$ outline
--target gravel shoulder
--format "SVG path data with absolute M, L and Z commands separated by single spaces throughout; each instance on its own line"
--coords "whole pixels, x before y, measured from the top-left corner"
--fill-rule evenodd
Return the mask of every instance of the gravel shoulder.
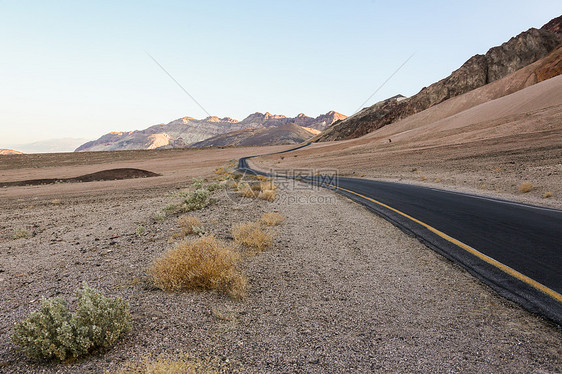
M 99 373 L 116 371 L 125 360 L 138 359 L 148 354 L 189 352 L 197 357 L 210 358 L 229 363 L 229 370 L 252 373 L 271 372 L 433 372 L 556 373 L 562 371 L 562 333 L 559 328 L 503 299 L 463 270 L 360 206 L 334 193 L 291 181 L 282 184 L 277 200 L 271 203 L 260 200 L 247 204 L 224 191 L 215 192 L 219 203 L 195 213 L 212 235 L 231 241 L 229 230 L 233 223 L 258 219 L 262 213 L 275 211 L 287 217 L 286 222 L 277 228 L 273 248 L 253 255 L 243 250 L 243 270 L 251 282 L 247 299 L 239 301 L 211 292 L 167 293 L 153 288 L 147 280 L 146 270 L 154 258 L 169 248 L 168 238 L 177 229 L 174 216 L 159 222 L 152 220 L 152 213 L 178 198 L 171 195 L 178 187 L 120 190 L 114 193 L 89 193 L 61 196 L 58 202 L 40 198 L 29 207 L 29 201 L 9 200 L 0 212 L 0 293 L 2 300 L 2 314 L 0 318 L 0 373 Z M 13 324 L 38 307 L 41 297 L 60 296 L 70 300 L 82 280 L 110 295 L 120 295 L 130 302 L 135 326 L 116 347 L 107 352 L 66 364 L 39 364 L 18 353 L 9 339 Z M 25 227 L 34 235 L 28 239 L 11 240 L 11 234 L 17 227 Z M 146 233 L 139 236 L 135 232 L 139 225 L 146 227 Z

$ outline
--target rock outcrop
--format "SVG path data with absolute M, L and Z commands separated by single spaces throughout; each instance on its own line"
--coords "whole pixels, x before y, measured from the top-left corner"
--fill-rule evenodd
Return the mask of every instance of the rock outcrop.
M 558 47 L 562 35 L 560 31 L 561 17 L 558 17 L 539 29 L 532 28 L 511 39 L 500 46 L 492 48 L 484 55 L 475 55 L 445 79 L 424 88 L 417 94 L 405 100 L 388 99 L 363 110 L 348 118 L 335 124 L 323 132 L 317 139 L 318 141 L 340 140 L 359 137 L 384 126 L 424 110 L 432 106 L 500 79 L 546 56 Z M 550 72 L 545 72 L 542 76 L 550 76 L 557 69 L 550 69 Z
M 546 24 L 542 27 L 540 28 L 543 30 L 548 31 L 557 35 L 558 35 L 560 42 L 562 42 L 562 16 L 553 19 Z
M 264 114 L 258 112 L 250 115 L 240 122 L 229 117 L 220 118 L 215 116 L 211 116 L 201 120 L 190 117 L 184 117 L 166 124 L 155 125 L 143 130 L 124 132 L 111 132 L 94 141 L 87 142 L 76 149 L 77 152 L 84 151 L 101 151 L 170 148 L 178 148 L 188 146 L 210 138 L 236 131 L 264 129 L 292 124 L 303 127 L 319 130 L 323 130 L 335 122 L 347 117 L 339 113 L 332 111 L 314 118 L 301 114 L 293 119 L 282 115 L 275 115 L 268 112 Z M 313 135 L 306 128 L 301 131 L 297 131 L 298 135 L 288 136 L 286 132 L 277 132 L 272 131 L 269 135 L 252 139 L 267 139 L 268 144 L 287 144 L 277 142 L 269 137 L 277 134 L 289 144 L 293 143 L 293 139 L 308 138 Z

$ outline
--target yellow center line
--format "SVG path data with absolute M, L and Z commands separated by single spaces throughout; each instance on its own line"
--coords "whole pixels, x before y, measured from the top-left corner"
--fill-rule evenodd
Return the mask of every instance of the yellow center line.
M 355 195 L 384 207 L 404 217 L 417 223 L 446 240 L 458 246 L 477 257 L 494 266 L 500 269 L 506 273 L 522 281 L 546 294 L 550 296 L 559 302 L 562 302 L 562 295 L 555 291 L 504 264 L 482 253 L 468 245 L 446 234 L 431 226 L 392 207 L 383 203 L 353 191 L 340 187 L 329 184 L 329 186 Z

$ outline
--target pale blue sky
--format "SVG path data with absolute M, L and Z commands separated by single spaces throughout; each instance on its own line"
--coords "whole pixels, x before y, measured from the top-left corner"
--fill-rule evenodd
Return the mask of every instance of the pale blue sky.
M 410 97 L 425 86 L 446 76 L 474 54 L 482 53 L 531 27 L 538 27 L 562 13 L 561 1 L 472 1 L 468 2 L 351 0 L 345 1 L 119 1 L 0 1 L 0 148 L 46 139 L 64 137 L 96 138 L 110 131 L 139 129 L 185 116 L 203 118 L 207 115 L 145 54 L 150 52 L 211 114 L 241 119 L 256 111 L 293 116 L 301 112 L 313 116 L 333 110 L 349 115 L 411 54 L 416 54 L 404 67 L 368 104 L 401 93 Z

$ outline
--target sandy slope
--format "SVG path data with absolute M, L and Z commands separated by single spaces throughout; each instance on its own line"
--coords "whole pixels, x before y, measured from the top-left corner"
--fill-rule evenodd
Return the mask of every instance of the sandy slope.
M 489 194 L 500 194 L 504 197 L 538 204 L 562 207 L 562 94 L 562 76 L 558 76 L 503 97 L 476 105 L 474 102 L 500 88 L 499 83 L 508 84 L 509 80 L 496 83 L 455 98 L 357 139 L 337 142 L 318 143 L 298 151 L 296 157 L 272 156 L 263 157 L 254 161 L 257 166 L 264 168 L 276 167 L 283 168 L 305 167 L 318 169 L 325 168 L 337 168 L 341 174 L 413 182 L 434 183 L 438 180 L 439 185 Z M 518 188 L 525 180 L 535 184 L 535 189 L 525 196 L 518 194 Z M 549 199 L 542 199 L 542 194 L 551 191 L 554 196 Z M 467 110 L 458 111 L 465 106 L 470 106 Z

